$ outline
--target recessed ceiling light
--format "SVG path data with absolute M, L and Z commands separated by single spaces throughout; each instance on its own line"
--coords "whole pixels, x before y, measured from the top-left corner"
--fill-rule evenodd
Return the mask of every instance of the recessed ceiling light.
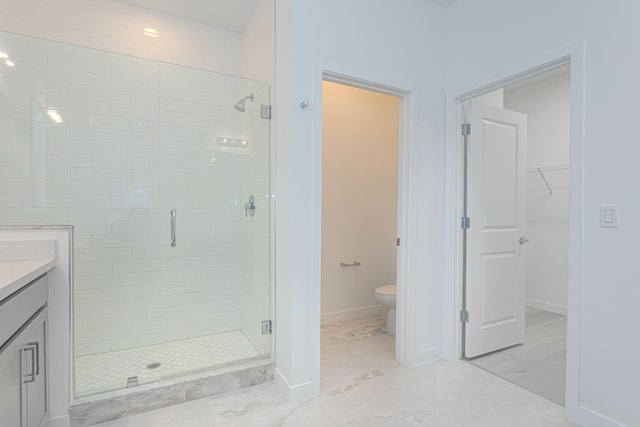
M 8 54 L 4 52 L 0 51 L 0 59 L 6 59 L 8 58 Z
M 160 34 L 158 30 L 151 28 L 145 28 L 144 30 L 144 34 L 150 37 L 159 37 Z
M 14 62 L 8 59 L 5 62 L 7 66 L 12 67 L 15 65 Z

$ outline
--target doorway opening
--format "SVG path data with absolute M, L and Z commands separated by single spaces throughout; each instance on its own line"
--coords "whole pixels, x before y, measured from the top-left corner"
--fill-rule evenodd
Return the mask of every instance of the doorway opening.
M 402 98 L 398 94 L 324 77 L 322 84 L 322 197 L 321 224 L 321 352 L 323 361 L 330 359 L 335 351 L 358 358 L 357 346 L 363 345 L 378 347 L 377 353 L 396 359 L 395 324 L 397 294 L 400 290 L 398 262 L 399 211 L 399 173 L 401 169 L 399 158 Z M 326 389 L 341 380 L 342 370 L 333 364 L 321 364 L 321 388 Z M 382 299 L 378 297 L 384 285 L 386 293 Z
M 569 268 L 570 132 L 571 100 L 570 69 L 568 60 L 526 77 L 460 101 L 464 150 L 464 169 L 462 252 L 461 355 L 471 363 L 539 395 L 564 406 L 566 390 L 566 356 Z

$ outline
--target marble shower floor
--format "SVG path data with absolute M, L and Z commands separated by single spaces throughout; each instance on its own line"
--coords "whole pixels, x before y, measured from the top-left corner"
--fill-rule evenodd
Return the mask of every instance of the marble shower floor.
M 285 427 L 346 425 L 367 427 L 404 426 L 467 427 L 508 427 L 575 426 L 564 417 L 564 408 L 468 363 L 439 361 L 413 368 L 406 368 L 394 361 L 394 338 L 384 332 L 384 317 L 373 316 L 352 321 L 329 324 L 322 327 L 321 392 L 312 398 L 298 402 L 288 402 L 273 383 L 266 384 L 102 424 L 101 427 L 130 427 L 137 426 L 162 427 L 177 426 L 188 427 L 223 426 L 262 427 L 281 426 Z
M 525 343 L 523 344 L 475 358 L 470 360 L 471 363 L 494 374 L 558 404 L 564 406 L 565 399 L 566 355 L 566 316 L 533 308 L 526 307 L 526 321 Z
M 76 396 L 80 397 L 115 390 L 126 388 L 128 378 L 137 376 L 139 385 L 207 369 L 213 366 L 222 366 L 232 362 L 254 358 L 261 355 L 240 330 L 130 349 L 77 357 L 75 366 Z M 155 369 L 152 364 L 159 364 Z

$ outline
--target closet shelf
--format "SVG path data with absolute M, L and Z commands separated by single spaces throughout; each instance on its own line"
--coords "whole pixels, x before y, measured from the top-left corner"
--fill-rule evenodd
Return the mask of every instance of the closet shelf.
M 566 170 L 570 169 L 568 164 L 560 164 L 558 165 L 545 166 L 539 167 L 535 167 L 529 168 L 528 167 L 527 172 L 531 173 L 535 172 L 536 174 L 540 170 L 542 170 L 542 172 L 545 172 Z

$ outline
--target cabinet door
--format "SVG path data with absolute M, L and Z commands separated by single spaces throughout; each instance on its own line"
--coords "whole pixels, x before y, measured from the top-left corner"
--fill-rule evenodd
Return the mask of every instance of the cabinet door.
M 21 384 L 22 380 L 21 375 L 21 353 L 20 348 L 23 343 L 17 339 L 0 349 L 0 408 L 1 420 L 0 425 L 8 427 L 21 427 Z
M 46 343 L 47 311 L 45 308 L 31 324 L 26 332 L 28 342 L 23 348 L 23 362 L 25 367 L 24 386 L 24 404 L 26 412 L 26 422 L 23 423 L 24 427 L 40 427 L 45 419 L 47 411 L 47 379 L 46 371 L 47 367 L 46 358 Z

